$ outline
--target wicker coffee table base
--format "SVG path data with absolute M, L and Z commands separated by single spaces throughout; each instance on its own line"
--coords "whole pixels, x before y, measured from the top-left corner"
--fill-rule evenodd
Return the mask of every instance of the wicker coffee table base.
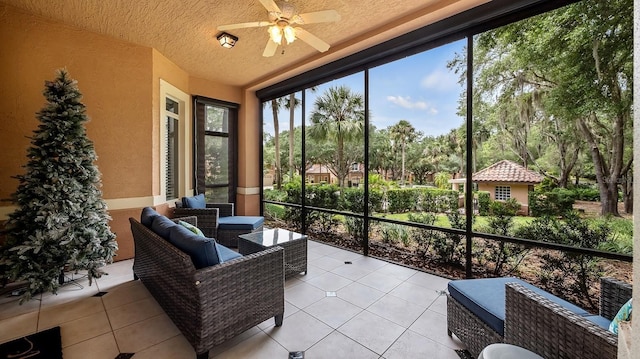
M 284 260 L 285 278 L 288 278 L 294 275 L 300 274 L 302 272 L 307 273 L 307 241 L 306 236 L 302 238 L 287 242 L 276 244 L 284 249 Z M 240 236 L 238 238 L 238 253 L 245 255 L 255 253 L 269 248 L 256 243 L 250 240 L 245 239 Z

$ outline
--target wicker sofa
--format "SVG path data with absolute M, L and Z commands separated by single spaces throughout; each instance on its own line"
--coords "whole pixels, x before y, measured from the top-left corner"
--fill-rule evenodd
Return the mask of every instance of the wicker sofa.
M 275 247 L 256 253 L 204 268 L 196 269 L 190 256 L 183 252 L 134 218 L 130 218 L 131 228 L 135 242 L 134 278 L 140 279 L 193 347 L 199 359 L 207 358 L 210 349 L 268 319 L 274 316 L 276 326 L 282 325 L 284 309 L 284 250 L 280 247 Z M 198 220 L 194 217 L 179 218 L 196 225 Z
M 600 315 L 591 315 L 585 311 L 533 286 L 501 278 L 496 278 L 504 287 L 504 302 L 494 304 L 504 306 L 504 317 L 496 316 L 488 317 L 483 314 L 477 315 L 478 311 L 467 303 L 458 300 L 451 295 L 452 289 L 450 284 L 447 300 L 447 317 L 448 335 L 455 334 L 467 348 L 472 355 L 476 356 L 489 344 L 503 342 L 516 345 L 534 352 L 547 359 L 566 358 L 595 359 L 613 359 L 617 357 L 617 336 L 604 328 L 615 315 L 622 305 L 630 299 L 632 289 L 630 285 L 611 278 L 601 278 Z M 497 328 L 495 323 L 503 323 L 503 327 Z M 504 322 L 494 322 L 501 318 Z

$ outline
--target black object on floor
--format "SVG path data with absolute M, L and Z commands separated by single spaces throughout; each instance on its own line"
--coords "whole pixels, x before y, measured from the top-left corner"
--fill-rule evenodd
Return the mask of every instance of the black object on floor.
M 289 352 L 289 354 L 288 359 L 304 359 L 304 351 L 292 351 L 294 352 Z
M 475 358 L 471 356 L 471 355 L 467 350 L 463 349 L 458 349 L 460 350 L 455 350 L 455 351 L 461 359 L 475 359 Z
M 133 357 L 135 353 L 121 353 L 114 359 L 129 359 Z
M 18 339 L 6 343 L 0 344 L 0 359 L 19 358 L 42 359 L 62 359 L 60 326 L 43 331 Z

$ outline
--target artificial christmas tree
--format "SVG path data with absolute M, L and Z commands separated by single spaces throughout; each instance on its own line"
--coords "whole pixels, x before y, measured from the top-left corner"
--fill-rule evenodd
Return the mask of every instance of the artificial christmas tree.
M 56 292 L 60 284 L 59 278 L 63 270 L 72 271 L 86 270 L 90 286 L 93 279 L 104 274 L 99 268 L 111 262 L 118 245 L 108 223 L 110 219 L 102 199 L 100 174 L 95 164 L 96 156 L 93 144 L 86 135 L 84 125 L 88 120 L 76 81 L 69 78 L 66 70 L 60 69 L 54 81 L 45 81 L 44 95 L 48 103 L 37 115 L 40 125 L 31 138 L 25 175 L 18 175 L 19 185 L 13 197 L 19 209 L 9 215 L 8 227 L 8 240 L 0 253 L 0 278 L 4 281 L 25 281 L 29 284 L 20 301 L 28 300 L 35 294 L 46 291 Z

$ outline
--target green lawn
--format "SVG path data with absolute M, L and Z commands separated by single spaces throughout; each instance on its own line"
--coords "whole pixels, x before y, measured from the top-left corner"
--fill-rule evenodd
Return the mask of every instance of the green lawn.
M 402 213 L 400 214 L 387 214 L 375 215 L 379 217 L 403 221 L 408 221 L 409 213 Z M 437 216 L 436 221 L 433 225 L 446 228 L 452 228 L 446 215 L 441 214 Z M 534 220 L 534 217 L 515 216 L 514 219 L 514 226 L 518 227 L 522 225 L 527 224 Z M 488 225 L 487 217 L 483 216 L 476 216 L 475 221 L 473 226 L 474 230 L 485 227 Z

